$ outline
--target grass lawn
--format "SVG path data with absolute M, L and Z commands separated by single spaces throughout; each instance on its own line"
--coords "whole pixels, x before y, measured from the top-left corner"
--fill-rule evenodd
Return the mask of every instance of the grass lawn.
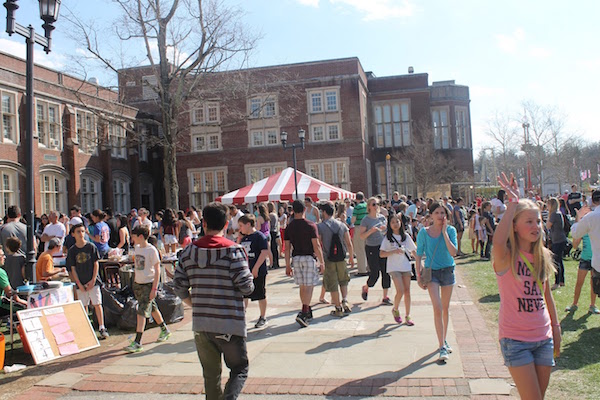
M 570 258 L 565 260 L 565 274 L 566 286 L 558 289 L 553 292 L 562 328 L 562 337 L 561 356 L 556 360 L 557 364 L 552 374 L 546 398 L 551 399 L 598 399 L 598 379 L 600 375 L 600 316 L 588 313 L 590 298 L 589 272 L 583 287 L 579 302 L 579 310 L 573 313 L 568 313 L 563 310 L 572 303 L 578 267 L 578 262 Z M 487 321 L 493 335 L 497 337 L 498 333 L 497 326 L 499 306 L 499 297 L 495 275 L 490 262 L 479 261 L 479 257 L 471 256 L 458 261 L 459 265 L 463 270 L 467 285 Z M 470 249 L 470 244 L 463 240 L 463 251 Z M 596 302 L 600 308 L 600 298 Z

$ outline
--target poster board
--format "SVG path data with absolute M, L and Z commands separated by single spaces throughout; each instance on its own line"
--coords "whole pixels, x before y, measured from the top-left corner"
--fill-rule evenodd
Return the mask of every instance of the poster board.
M 21 324 L 35 364 L 37 364 L 95 348 L 100 346 L 94 330 L 80 301 L 66 303 L 17 311 L 18 320 Z
M 63 287 L 40 290 L 31 292 L 28 296 L 27 305 L 28 303 L 28 308 L 36 308 L 66 303 L 74 301 L 74 295 L 73 286 L 61 286 Z

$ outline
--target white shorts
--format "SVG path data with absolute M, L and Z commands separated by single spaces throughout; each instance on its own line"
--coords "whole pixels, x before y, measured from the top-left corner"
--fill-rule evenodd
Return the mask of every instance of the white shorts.
M 89 291 L 83 292 L 78 289 L 76 289 L 77 296 L 78 300 L 82 301 L 83 306 L 87 306 L 91 303 L 93 305 L 102 305 L 102 297 L 101 293 L 100 286 L 96 285 Z
M 164 237 L 164 244 L 167 245 L 174 245 L 178 244 L 177 236 L 169 234 L 165 234 Z

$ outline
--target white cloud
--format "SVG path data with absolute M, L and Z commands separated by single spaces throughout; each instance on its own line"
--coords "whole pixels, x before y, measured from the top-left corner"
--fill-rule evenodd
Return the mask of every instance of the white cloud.
M 538 58 L 542 59 L 550 57 L 552 53 L 551 51 L 545 48 L 539 47 L 532 47 L 529 52 L 530 56 L 535 57 L 533 58 Z
M 520 43 L 524 41 L 525 35 L 525 31 L 521 28 L 517 28 L 512 34 L 508 35 L 502 34 L 498 34 L 495 36 L 497 43 L 498 47 L 503 51 L 507 53 L 515 53 Z
M 363 20 L 370 21 L 409 17 L 415 14 L 416 8 L 414 4 L 408 0 L 401 1 L 395 0 L 329 0 L 333 5 L 338 4 L 352 7 L 357 11 L 364 14 Z
M 319 1 L 321 0 L 295 0 L 302 5 L 309 6 L 317 8 L 319 7 Z
M 37 45 L 34 51 L 34 63 L 40 65 L 57 70 L 62 70 L 65 66 L 65 58 L 61 55 L 53 52 L 46 54 L 41 46 Z M 4 52 L 22 59 L 26 59 L 26 45 L 23 38 L 22 42 L 9 39 L 7 34 L 0 34 L 0 48 Z

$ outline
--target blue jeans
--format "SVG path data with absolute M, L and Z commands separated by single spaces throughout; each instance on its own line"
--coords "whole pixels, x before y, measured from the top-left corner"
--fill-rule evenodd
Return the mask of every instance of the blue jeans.
M 205 384 L 206 400 L 233 400 L 237 399 L 241 392 L 248 375 L 249 365 L 246 346 L 246 338 L 239 336 L 205 332 L 194 332 L 195 342 L 198 356 L 202 365 Z M 224 393 L 221 387 L 221 379 L 222 365 L 221 354 L 225 361 L 225 363 L 230 370 L 230 377 L 225 387 Z

